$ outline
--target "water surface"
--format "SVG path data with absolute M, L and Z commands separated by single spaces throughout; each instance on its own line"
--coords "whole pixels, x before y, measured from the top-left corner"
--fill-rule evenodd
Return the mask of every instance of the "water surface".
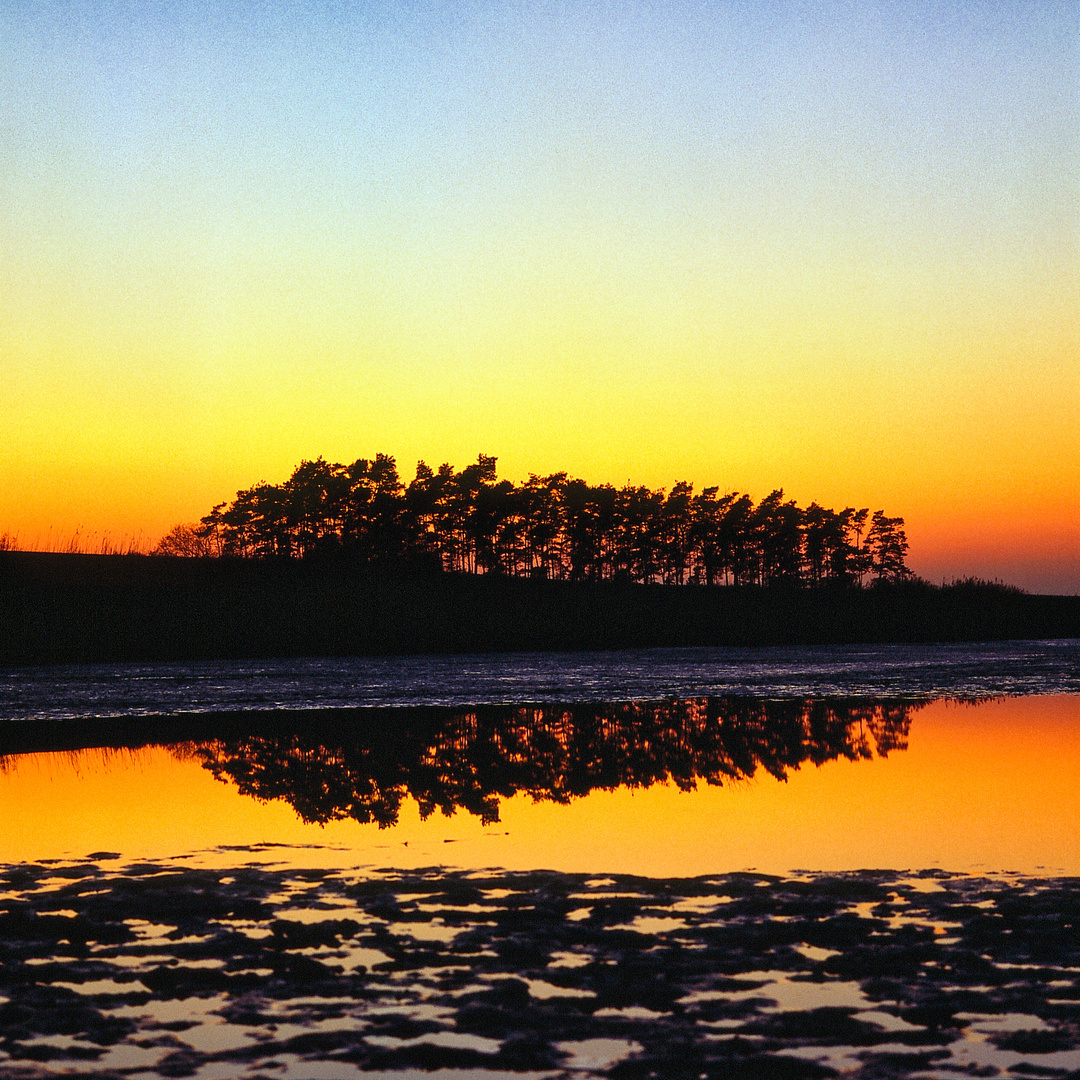
M 724 650 L 24 669 L 0 671 L 0 1028 L 0 1068 L 37 1076 L 133 1069 L 143 1076 L 347 1077 L 436 1075 L 505 1076 L 720 1075 L 1067 1075 L 1078 1069 L 1076 886 L 1080 869 L 1080 654 L 1077 641 L 799 650 Z
M 79 856 L 104 850 L 141 858 L 250 845 L 320 845 L 287 858 L 336 865 L 507 867 L 670 876 L 743 870 L 918 868 L 1047 874 L 1080 873 L 1080 695 L 1032 696 L 978 702 L 762 701 L 703 699 L 661 704 L 651 716 L 644 705 L 506 710 L 446 710 L 411 728 L 403 711 L 399 730 L 335 722 L 307 734 L 266 727 L 162 744 L 16 754 L 0 758 L 0 861 Z M 265 847 L 261 858 L 285 858 L 284 851 Z
M 705 696 L 969 698 L 1023 694 L 1080 693 L 1080 639 L 1050 641 L 745 649 L 666 649 L 587 653 L 550 653 L 275 660 L 153 664 L 82 665 L 0 669 L 0 720 L 63 719 L 201 711 L 613 701 L 676 699 Z

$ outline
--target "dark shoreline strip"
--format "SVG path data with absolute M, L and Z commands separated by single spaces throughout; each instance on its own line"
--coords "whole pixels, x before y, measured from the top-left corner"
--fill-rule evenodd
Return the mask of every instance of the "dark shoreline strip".
M 462 710 L 447 706 L 357 706 L 325 709 L 236 710 L 73 718 L 58 720 L 18 720 L 0 721 L 0 756 L 44 752 L 59 752 L 89 749 L 131 749 L 251 735 L 283 735 L 297 733 L 313 738 L 339 736 L 367 731 L 380 724 L 409 718 L 423 722 L 437 721 Z
M 659 647 L 744 646 L 1080 638 L 1080 597 L 1028 595 L 994 584 L 966 583 L 937 587 L 918 580 L 869 588 L 773 588 L 553 581 L 429 572 L 328 560 L 190 559 L 161 556 L 103 556 L 0 552 L 0 665 L 280 657 L 618 649 Z

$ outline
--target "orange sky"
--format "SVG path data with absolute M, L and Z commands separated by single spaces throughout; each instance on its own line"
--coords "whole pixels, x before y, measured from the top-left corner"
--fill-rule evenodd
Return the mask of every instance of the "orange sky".
M 906 517 L 913 569 L 933 580 L 975 574 L 1046 591 L 1080 592 L 1080 221 L 1074 177 L 1080 138 L 1080 9 L 1070 3 L 870 5 L 830 3 L 697 6 L 675 0 L 633 8 L 539 4 L 504 11 L 463 0 L 425 10 L 394 2 L 373 9 L 310 5 L 165 6 L 132 18 L 122 5 L 46 2 L 0 12 L 0 89 L 7 119 L 0 135 L 0 528 L 26 547 L 63 547 L 78 529 L 85 545 L 156 537 L 260 480 L 282 481 L 302 458 L 395 455 L 407 478 L 419 458 L 462 466 L 486 452 L 511 480 L 563 469 L 592 481 L 669 486 L 680 478 L 763 496 L 777 486 L 801 503 L 866 506 Z

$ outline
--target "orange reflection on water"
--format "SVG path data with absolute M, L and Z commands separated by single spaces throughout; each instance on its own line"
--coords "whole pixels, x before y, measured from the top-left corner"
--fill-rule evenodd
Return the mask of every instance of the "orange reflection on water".
M 588 869 L 615 861 L 620 869 L 664 876 L 751 868 L 766 870 L 942 867 L 955 870 L 1080 872 L 1080 697 L 1019 698 L 973 706 L 936 702 L 914 715 L 908 749 L 869 761 L 834 760 L 818 768 L 805 765 L 782 783 L 762 774 L 735 787 L 701 788 L 689 799 L 670 788 L 589 797 L 593 804 L 574 820 L 575 869 Z M 521 807 L 518 826 L 535 825 L 528 837 L 530 847 L 542 846 L 556 824 L 548 807 Z M 544 853 L 556 857 L 561 843 L 548 839 Z
M 412 801 L 404 806 L 398 824 L 388 829 L 346 821 L 306 826 L 283 801 L 261 803 L 216 780 L 195 760 L 180 760 L 166 748 L 29 755 L 8 759 L 0 776 L 0 862 L 79 856 L 107 849 L 131 858 L 162 857 L 219 846 L 265 843 L 334 845 L 341 851 L 289 854 L 290 860 L 348 864 L 493 866 L 674 876 L 754 868 L 765 870 L 941 867 L 956 870 L 1080 873 L 1080 696 L 1013 698 L 970 706 L 937 701 L 913 714 L 908 749 L 868 761 L 833 761 L 819 767 L 805 765 L 781 782 L 760 771 L 750 780 L 685 793 L 670 785 L 594 792 L 565 806 L 518 795 L 501 802 L 499 823 L 486 825 L 461 810 L 449 819 L 437 813 L 422 822 Z

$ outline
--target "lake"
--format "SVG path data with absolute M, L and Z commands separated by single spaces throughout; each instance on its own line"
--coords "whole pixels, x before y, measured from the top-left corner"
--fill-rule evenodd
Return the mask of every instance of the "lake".
M 464 656 L 0 669 L 0 1039 L 3 1075 L 369 1077 L 373 1075 L 488 1080 L 507 1077 L 1068 1075 L 1080 1069 L 1080 641 L 963 645 Z
M 658 650 L 622 653 L 417 657 L 8 669 L 0 673 L 0 810 L 7 825 L 0 840 L 0 861 L 68 856 L 104 850 L 140 857 L 258 844 L 321 845 L 320 860 L 411 866 L 437 864 L 682 875 L 755 868 L 773 871 L 913 867 L 1077 873 L 1080 859 L 1080 643 L 1058 642 L 751 650 Z M 738 736 L 748 726 L 784 732 L 785 746 L 768 750 L 782 767 L 754 755 L 761 741 Z M 299 780 L 331 790 L 344 785 L 353 798 L 313 810 Z M 832 742 L 814 741 L 814 701 L 847 711 L 830 719 Z M 364 785 L 387 788 L 395 802 L 393 821 L 353 790 Z M 865 711 L 902 708 L 904 722 L 883 740 Z M 456 768 L 476 774 L 474 788 L 455 797 L 453 780 L 429 775 Z M 290 776 L 266 774 L 266 757 L 291 761 Z M 637 741 L 660 749 L 639 760 Z M 479 708 L 486 730 L 469 734 Z M 724 772 L 718 754 L 742 763 Z M 545 759 L 546 771 L 520 765 Z M 581 736 L 600 726 L 608 736 Z

